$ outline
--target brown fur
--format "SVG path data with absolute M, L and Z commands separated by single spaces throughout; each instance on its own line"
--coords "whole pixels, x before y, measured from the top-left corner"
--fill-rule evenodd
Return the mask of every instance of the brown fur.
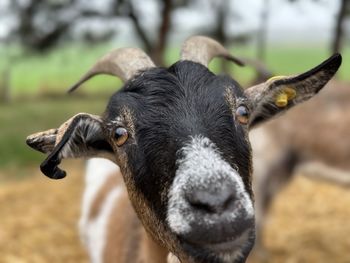
M 170 236 L 164 227 L 154 215 L 149 209 L 150 205 L 146 203 L 145 199 L 142 195 L 134 185 L 132 180 L 129 180 L 130 176 L 130 172 L 127 167 L 121 168 L 122 172 L 124 176 L 124 180 L 127 188 L 128 188 L 130 194 L 129 195 L 130 204 L 132 203 L 135 208 L 139 211 L 143 211 L 139 214 L 139 218 L 142 223 L 145 232 L 149 236 L 149 240 L 153 239 L 156 243 L 161 244 L 166 244 L 174 250 L 179 257 L 183 257 L 186 258 L 185 254 L 181 251 L 178 251 L 177 248 L 180 247 L 175 241 L 174 237 Z M 159 247 L 159 251 L 164 251 L 165 249 Z M 164 252 L 165 256 L 166 256 L 168 252 L 166 253 Z M 166 259 L 163 260 L 166 262 Z
M 232 90 L 230 87 L 227 87 L 225 90 L 225 94 L 224 94 L 226 102 L 228 105 L 233 115 L 234 115 L 236 108 L 236 100 Z
M 125 263 L 129 262 L 142 263 L 165 263 L 167 260 L 168 251 L 158 245 L 149 237 L 137 216 L 131 203 L 125 186 L 122 179 L 122 175 L 120 171 L 109 177 L 99 190 L 91 205 L 89 216 L 89 220 L 93 220 L 99 213 L 109 193 L 117 187 L 122 187 L 122 194 L 115 200 L 111 214 L 108 219 L 107 228 L 107 234 L 106 241 L 103 253 L 103 262 L 108 263 Z
M 300 155 L 307 160 L 312 159 L 320 160 L 330 165 L 345 169 L 350 169 L 350 140 L 348 140 L 350 124 L 350 91 L 347 85 L 331 82 L 330 86 L 337 86 L 327 88 L 312 100 L 291 110 L 284 116 L 268 123 L 266 127 L 275 139 L 277 144 L 290 146 Z
M 350 185 L 350 142 L 349 138 L 350 130 L 350 93 L 349 84 L 332 81 L 320 94 L 308 102 L 292 109 L 283 116 L 266 124 L 260 131 L 266 136 L 258 143 L 263 142 L 260 152 L 255 151 L 254 164 L 255 169 L 254 178 L 254 190 L 256 197 L 257 236 L 255 254 L 264 256 L 262 240 L 263 229 L 269 206 L 275 197 L 292 178 L 294 169 L 298 165 L 298 171 L 303 174 L 316 179 L 321 179 L 344 186 Z M 289 167 L 283 160 L 283 156 L 294 155 L 297 159 Z M 258 172 L 265 167 L 264 173 Z M 257 149 L 257 145 L 253 144 L 253 148 Z
M 122 184 L 122 176 L 119 170 L 115 175 L 109 176 L 103 185 L 98 192 L 91 206 L 88 216 L 89 220 L 93 220 L 98 214 L 103 205 L 105 200 L 108 195 L 108 193 L 118 186 Z
M 125 189 L 123 190 L 122 196 L 119 197 L 114 204 L 113 209 L 108 221 L 107 228 L 107 232 L 106 243 L 103 254 L 103 258 L 105 263 L 129 262 L 136 262 L 138 255 L 140 236 L 139 234 L 140 230 L 140 225 L 134 212 L 132 208 Z M 132 251 L 134 253 L 129 253 Z

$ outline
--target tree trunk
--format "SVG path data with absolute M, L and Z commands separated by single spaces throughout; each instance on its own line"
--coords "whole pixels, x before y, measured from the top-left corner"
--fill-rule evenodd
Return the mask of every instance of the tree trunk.
M 220 43 L 224 46 L 228 45 L 228 41 L 227 36 L 225 30 L 225 22 L 228 15 L 229 9 L 228 2 L 225 0 L 221 0 L 218 7 L 217 14 L 217 26 L 215 34 L 215 36 L 219 43 Z M 228 64 L 229 62 L 224 59 L 223 58 L 220 62 L 220 71 L 224 73 L 229 73 L 229 68 Z
M 265 62 L 266 58 L 266 51 L 267 31 L 267 27 L 269 12 L 269 0 L 264 0 L 264 5 L 261 13 L 260 22 L 260 28 L 257 35 L 257 57 L 259 61 Z
M 163 66 L 164 64 L 164 55 L 167 43 L 168 34 L 170 30 L 171 26 L 171 14 L 173 6 L 172 0 L 163 0 L 162 2 L 163 6 L 162 11 L 162 17 L 160 26 L 158 32 L 158 38 L 157 43 L 153 52 L 152 56 L 156 65 Z
M 171 25 L 171 14 L 173 5 L 172 4 L 172 0 L 162 0 L 163 7 L 161 16 L 162 16 L 161 22 L 155 42 L 149 40 L 148 36 L 143 28 L 133 7 L 131 0 L 128 5 L 129 11 L 129 17 L 133 24 L 138 36 L 144 45 L 145 51 L 149 54 L 156 65 L 163 66 L 164 64 L 164 54 L 167 42 L 168 35 Z
M 340 52 L 342 43 L 343 33 L 344 35 L 343 23 L 345 16 L 346 18 L 346 13 L 348 9 L 350 0 L 341 0 L 341 4 L 340 7 L 339 12 L 336 19 L 336 24 L 332 42 L 331 46 L 331 50 L 333 54 L 334 53 Z
M 153 46 L 146 33 L 142 27 L 138 18 L 137 14 L 136 14 L 132 4 L 130 0 L 128 3 L 129 13 L 129 17 L 131 20 L 133 24 L 138 36 L 142 42 L 144 46 L 146 53 L 150 54 L 151 52 L 152 54 Z

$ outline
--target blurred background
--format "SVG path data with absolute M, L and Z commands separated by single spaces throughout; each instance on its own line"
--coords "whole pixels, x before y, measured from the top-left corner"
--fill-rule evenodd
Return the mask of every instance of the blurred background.
M 68 161 L 64 163 L 70 176 L 59 182 L 50 181 L 39 173 L 39 165 L 44 156 L 29 149 L 25 144 L 26 135 L 58 126 L 77 112 L 102 113 L 110 95 L 121 86 L 121 82 L 113 77 L 105 76 L 96 77 L 73 95 L 66 95 L 67 88 L 79 78 L 97 58 L 113 48 L 125 46 L 135 46 L 143 48 L 158 65 L 168 66 L 178 60 L 180 45 L 189 35 L 200 34 L 213 37 L 230 49 L 232 53 L 246 61 L 247 67 L 239 67 L 215 58 L 209 67 L 216 73 L 225 72 L 231 75 L 245 87 L 275 75 L 285 75 L 303 72 L 318 64 L 335 52 L 343 54 L 343 64 L 332 85 L 350 88 L 350 0 L 142 0 L 0 0 L 0 262 L 11 263 L 34 262 L 87 262 L 87 258 L 78 238 L 77 224 L 80 210 L 79 205 L 84 185 L 82 172 L 84 161 Z M 350 227 L 347 222 L 350 215 L 350 194 L 347 188 L 297 176 L 278 196 L 272 205 L 269 225 L 265 230 L 264 240 L 268 253 L 268 262 L 350 262 Z M 260 262 L 257 258 L 251 262 Z

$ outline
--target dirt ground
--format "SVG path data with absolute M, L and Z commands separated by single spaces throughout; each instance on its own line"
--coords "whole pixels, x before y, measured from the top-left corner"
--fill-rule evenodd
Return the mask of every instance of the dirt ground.
M 34 175 L 25 179 L 0 183 L 0 263 L 6 263 L 71 263 L 88 263 L 87 257 L 83 248 L 80 244 L 77 227 L 80 209 L 80 202 L 84 185 L 83 177 L 78 171 L 83 166 L 81 162 L 65 163 L 68 176 L 64 180 L 54 181 L 48 179 L 41 175 L 37 168 L 27 170 Z M 350 190 L 298 176 L 293 181 L 280 195 L 273 205 L 265 237 L 265 242 L 270 255 L 268 262 L 285 262 L 289 263 L 314 262 L 332 262 L 341 263 L 350 262 Z
M 80 210 L 80 202 L 84 184 L 83 177 L 79 175 L 77 167 L 82 167 L 81 163 L 74 162 L 75 165 L 70 164 L 66 168 L 69 174 L 64 180 L 53 181 L 40 174 L 38 168 L 28 170 L 29 173 L 35 173 L 35 175 L 31 176 L 26 179 L 7 182 L 0 185 L 0 263 L 57 263 L 61 262 L 70 263 L 87 263 L 88 261 L 83 248 L 80 243 L 77 226 Z

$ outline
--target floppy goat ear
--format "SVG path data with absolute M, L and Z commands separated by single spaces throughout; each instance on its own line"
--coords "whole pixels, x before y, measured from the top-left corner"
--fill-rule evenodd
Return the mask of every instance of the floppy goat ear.
M 53 179 L 60 179 L 66 177 L 66 172 L 57 167 L 63 158 L 94 157 L 101 156 L 112 160 L 113 151 L 106 138 L 100 117 L 85 113 L 81 113 L 76 115 L 63 124 L 57 129 L 53 129 L 28 136 L 26 141 L 28 145 L 34 149 L 44 153 L 49 154 L 45 161 L 40 166 L 42 172 L 47 176 Z
M 245 93 L 252 106 L 252 110 L 249 122 L 249 128 L 251 128 L 290 108 L 299 103 L 309 99 L 319 92 L 336 73 L 341 64 L 342 59 L 340 54 L 335 54 L 325 61 L 316 67 L 300 75 L 287 77 L 274 77 L 265 82 L 255 86 L 253 86 L 245 90 Z

